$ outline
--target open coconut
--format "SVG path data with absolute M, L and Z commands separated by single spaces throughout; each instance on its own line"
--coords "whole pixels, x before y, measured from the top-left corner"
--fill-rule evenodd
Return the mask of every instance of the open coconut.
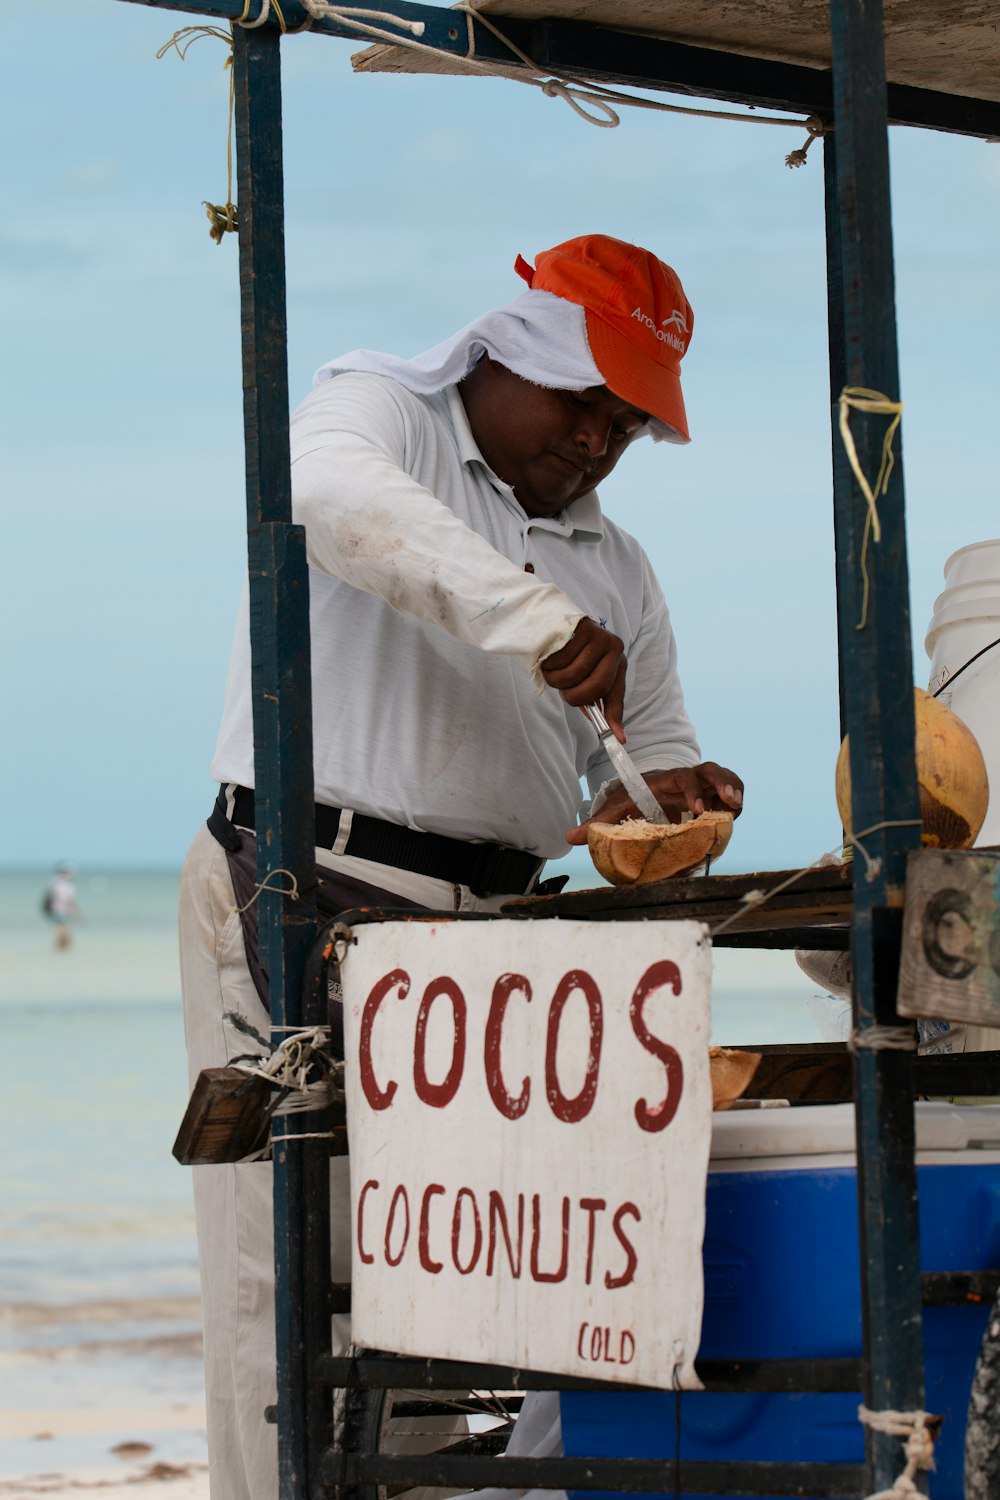
M 588 830 L 588 847 L 595 867 L 606 880 L 616 885 L 664 880 L 693 869 L 708 859 L 717 858 L 727 847 L 732 831 L 733 813 L 711 811 L 684 823 L 655 824 L 636 819 L 613 824 L 592 822 Z
M 710 1076 L 712 1090 L 713 1110 L 725 1110 L 736 1100 L 742 1096 L 752 1079 L 760 1063 L 762 1054 L 758 1053 L 712 1046 L 709 1050 Z
M 920 688 L 915 688 L 916 765 L 922 823 L 922 842 L 925 846 L 955 849 L 971 847 L 984 823 L 989 803 L 989 787 L 986 767 L 980 746 L 971 730 L 949 707 Z M 851 783 L 848 738 L 843 739 L 836 767 L 836 800 L 845 831 L 851 833 Z

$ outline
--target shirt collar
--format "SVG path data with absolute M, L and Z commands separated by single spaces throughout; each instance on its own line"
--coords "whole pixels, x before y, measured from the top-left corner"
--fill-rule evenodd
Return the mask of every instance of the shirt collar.
M 589 533 L 601 537 L 604 532 L 603 516 L 597 491 L 593 490 L 578 498 L 567 508 L 551 517 L 527 517 L 509 486 L 495 474 L 487 463 L 477 445 L 457 385 L 453 384 L 446 388 L 448 407 L 456 438 L 460 459 L 463 465 L 477 464 L 481 466 L 511 505 L 535 527 L 567 535 L 577 532 Z

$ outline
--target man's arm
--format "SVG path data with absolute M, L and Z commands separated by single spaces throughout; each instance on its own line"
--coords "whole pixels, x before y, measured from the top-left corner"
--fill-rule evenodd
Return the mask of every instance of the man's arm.
M 714 762 L 703 762 L 696 766 L 644 773 L 644 778 L 672 822 L 680 821 L 686 812 L 695 816 L 707 810 L 730 811 L 739 817 L 743 803 L 743 782 L 734 772 Z M 637 809 L 628 794 L 619 786 L 609 794 L 591 818 L 570 830 L 566 835 L 568 844 L 586 844 L 590 822 L 615 823 L 638 816 Z
M 335 388 L 351 377 L 339 377 L 312 397 L 307 420 L 293 420 L 293 515 L 305 525 L 309 564 L 334 577 L 383 598 L 389 605 L 480 649 L 518 657 L 539 688 L 552 685 L 572 704 L 609 700 L 614 722 L 619 723 L 625 666 L 621 639 L 593 624 L 563 591 L 525 571 L 498 552 L 408 472 L 404 423 L 393 393 L 382 382 L 368 378 Z
M 648 561 L 644 558 L 644 593 L 642 626 L 628 654 L 629 674 L 625 706 L 626 743 L 630 754 L 671 821 L 707 810 L 729 810 L 738 816 L 742 807 L 743 783 L 735 773 L 713 761 L 703 762 L 696 734 L 685 707 L 677 662 L 677 649 L 667 607 Z M 615 822 L 637 816 L 636 808 L 615 777 L 603 752 L 597 752 L 588 766 L 588 779 L 594 794 L 590 821 Z M 570 844 L 584 844 L 587 838 L 587 821 L 567 833 Z

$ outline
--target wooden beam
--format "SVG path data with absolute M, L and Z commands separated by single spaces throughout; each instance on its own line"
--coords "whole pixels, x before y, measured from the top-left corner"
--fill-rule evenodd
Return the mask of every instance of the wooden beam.
M 533 25 L 490 14 L 490 18 L 545 70 L 609 84 L 668 91 L 765 109 L 833 117 L 832 75 L 830 69 L 792 64 L 570 21 L 547 21 Z M 888 118 L 891 124 L 919 126 L 953 133 L 992 137 L 1000 132 L 1000 103 L 954 96 L 908 85 L 887 85 Z M 489 33 L 477 28 L 477 52 Z
M 674 93 L 767 109 L 830 117 L 833 109 L 831 70 L 751 57 L 580 22 L 557 20 L 533 22 L 491 14 L 492 21 L 544 71 L 608 84 Z M 907 85 L 889 84 L 887 93 L 889 122 L 990 139 L 1000 136 L 1000 103 Z M 456 58 L 467 55 L 467 24 L 458 22 L 451 9 L 401 0 L 387 0 L 383 12 L 424 25 L 420 41 Z M 243 0 L 129 0 L 149 6 L 233 21 L 244 15 Z M 483 61 L 511 64 L 510 49 L 482 25 L 475 25 L 476 55 Z M 311 24 L 310 32 L 365 43 L 368 39 L 340 22 L 320 17 Z M 298 0 L 283 0 L 282 11 L 290 33 L 306 25 L 308 15 Z M 262 0 L 251 0 L 250 19 L 259 17 Z
M 619 887 L 603 886 L 591 890 L 567 892 L 552 896 L 515 898 L 503 905 L 502 915 L 532 918 L 557 916 L 602 920 L 699 920 L 713 928 L 725 921 L 728 925 L 722 937 L 726 945 L 739 945 L 742 938 L 758 939 L 754 946 L 810 946 L 820 925 L 829 932 L 823 947 L 845 947 L 852 905 L 851 863 L 815 869 L 676 879 Z M 757 901 L 759 893 L 776 892 L 765 901 Z

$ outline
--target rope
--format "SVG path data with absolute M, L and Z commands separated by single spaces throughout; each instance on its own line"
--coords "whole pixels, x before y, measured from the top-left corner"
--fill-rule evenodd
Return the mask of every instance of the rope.
M 882 862 L 881 857 L 872 857 L 859 841 L 874 832 L 893 827 L 923 826 L 922 819 L 912 819 L 910 820 L 888 820 L 877 823 L 855 835 L 845 831 L 845 842 L 860 851 L 866 863 L 866 881 L 871 884 L 881 872 Z
M 332 943 L 335 957 L 338 966 L 342 965 L 346 957 L 349 947 L 357 944 L 357 938 L 350 926 L 338 922 L 331 926 L 328 932 L 328 937 Z
M 862 614 L 856 629 L 863 629 L 867 621 L 870 585 L 867 563 L 869 538 L 877 544 L 881 539 L 881 527 L 877 509 L 878 498 L 886 493 L 895 460 L 892 442 L 901 419 L 904 404 L 890 399 L 881 393 L 864 387 L 844 387 L 839 398 L 839 428 L 849 462 L 866 502 L 867 510 L 860 558 L 863 583 Z M 862 412 L 888 415 L 892 418 L 883 439 L 881 462 L 873 490 L 862 470 L 848 420 L 851 408 Z
M 185 60 L 188 51 L 195 41 L 204 37 L 212 37 L 230 45 L 231 41 L 230 33 L 214 26 L 189 26 L 177 30 L 157 51 L 155 55 L 157 60 L 161 60 L 171 49 L 175 50 L 182 61 Z
M 269 1111 L 269 1116 L 284 1116 L 320 1110 L 329 1106 L 342 1092 L 343 1067 L 335 1062 L 328 1050 L 329 1026 L 295 1030 L 280 1043 L 268 1057 L 247 1057 L 234 1059 L 230 1065 L 250 1077 L 260 1078 L 279 1090 L 279 1096 Z M 320 1078 L 309 1076 L 320 1069 Z
M 308 1082 L 308 1073 L 317 1062 L 331 1074 L 335 1065 L 326 1048 L 331 1028 L 325 1026 L 295 1029 L 282 1041 L 267 1058 L 237 1060 L 232 1064 L 249 1075 L 262 1078 L 282 1089 L 301 1092 L 314 1086 Z M 272 1028 L 284 1030 L 289 1028 Z
M 251 1078 L 261 1079 L 276 1089 L 277 1093 L 264 1114 L 261 1130 L 275 1117 L 318 1111 L 326 1108 L 343 1095 L 343 1066 L 334 1060 L 328 1050 L 329 1026 L 315 1026 L 309 1028 L 272 1027 L 270 1031 L 286 1031 L 290 1033 L 268 1056 L 248 1055 L 231 1059 L 229 1065 Z M 272 1137 L 258 1149 L 241 1158 L 242 1162 L 255 1162 L 269 1157 L 274 1141 L 293 1139 L 333 1139 L 334 1132 L 305 1133 Z M 318 1069 L 320 1077 L 310 1077 Z M 254 1030 L 241 1025 L 240 1030 Z
M 335 1138 L 335 1132 L 330 1131 L 326 1132 L 305 1132 L 286 1135 L 271 1136 L 271 1145 L 278 1143 L 295 1140 L 299 1141 L 309 1139 L 331 1139 Z
M 286 30 L 284 19 L 277 0 L 263 0 L 260 13 L 255 21 L 250 21 L 246 19 L 249 8 L 250 0 L 245 0 L 243 15 L 237 23 L 247 30 L 260 28 L 268 21 L 271 8 L 273 6 L 282 34 Z
M 801 156 L 801 161 L 793 161 L 786 156 L 786 165 L 801 165 L 805 158 L 805 153 L 815 136 L 824 134 L 829 127 L 816 115 L 805 122 L 779 117 L 752 115 L 668 104 L 661 101 L 647 100 L 588 81 L 582 86 L 557 75 L 545 79 L 533 59 L 514 44 L 502 30 L 468 0 L 460 0 L 454 7 L 468 15 L 470 58 L 474 55 L 474 37 L 473 20 L 478 21 L 509 49 L 534 76 L 523 81 L 536 84 L 547 97 L 560 97 L 589 123 L 604 128 L 613 128 L 620 124 L 620 118 L 610 101 L 618 104 L 704 118 L 712 118 L 787 126 L 804 126 L 810 133 L 804 149 L 790 156 Z M 578 99 L 593 103 L 602 111 L 604 118 L 593 115 L 576 103 Z
M 468 53 L 455 59 L 462 67 L 480 75 L 506 77 L 538 87 L 546 97 L 563 99 L 584 121 L 600 128 L 616 128 L 621 122 L 615 104 L 688 116 L 807 129 L 805 145 L 784 157 L 787 167 L 803 166 L 810 144 L 831 129 L 818 115 L 806 120 L 696 108 L 640 98 L 587 80 L 573 82 L 558 75 L 547 75 L 488 18 L 479 12 L 469 0 L 461 0 L 455 8 L 467 15 Z M 283 35 L 289 31 L 278 0 L 261 0 L 261 10 L 255 20 L 248 19 L 252 0 L 244 0 L 243 13 L 225 30 L 212 26 L 181 27 L 155 54 L 159 60 L 172 48 L 183 61 L 194 40 L 207 36 L 223 41 L 231 49 L 225 65 L 230 70 L 227 133 L 227 191 L 223 205 L 202 199 L 212 240 L 220 245 L 225 235 L 239 231 L 238 209 L 233 200 L 233 139 L 235 87 L 231 63 L 234 28 L 237 24 L 247 30 L 265 26 L 273 12 Z M 308 18 L 298 30 L 308 30 L 316 19 L 326 19 L 363 37 L 439 57 L 439 49 L 417 40 L 426 32 L 423 21 L 410 21 L 378 9 L 341 10 L 329 0 L 300 0 Z M 517 58 L 525 72 L 478 59 L 475 54 L 475 20 L 493 34 Z
M 710 930 L 710 937 L 713 939 L 740 918 L 763 904 L 772 897 L 785 889 L 811 870 L 821 865 L 823 861 L 831 858 L 830 854 L 824 854 L 810 864 L 795 872 L 789 877 L 768 890 L 755 889 L 745 893 L 740 899 L 741 908 Z M 835 852 L 831 854 L 836 858 Z
M 254 21 L 248 19 L 252 0 L 244 0 L 242 15 L 231 23 L 228 31 L 212 26 L 194 26 L 182 28 L 157 50 L 156 57 L 159 61 L 172 48 L 184 62 L 187 53 L 194 41 L 206 36 L 223 41 L 230 50 L 224 65 L 229 72 L 227 135 L 227 190 L 225 203 L 221 205 L 202 199 L 209 223 L 209 235 L 216 244 L 221 244 L 224 234 L 238 232 L 238 210 L 232 200 L 233 188 L 233 136 L 235 101 L 235 84 L 232 66 L 232 54 L 235 26 L 239 25 L 245 30 L 256 29 L 267 23 L 273 10 L 282 34 L 288 29 L 278 0 L 261 0 L 261 12 Z
M 379 40 L 401 45 L 418 45 L 385 30 L 382 24 L 373 25 L 362 22 L 358 17 L 365 17 L 370 22 L 384 23 L 398 27 L 416 37 L 423 36 L 426 25 L 421 21 L 410 21 L 381 10 L 355 9 L 345 12 L 327 0 L 301 0 L 303 7 L 309 14 L 311 19 L 328 19 L 347 29 L 352 29 Z M 422 50 L 437 52 L 435 48 L 421 46 Z
M 922 1411 L 904 1412 L 889 1410 L 874 1412 L 862 1404 L 858 1409 L 858 1420 L 875 1432 L 904 1439 L 905 1466 L 890 1488 L 869 1496 L 867 1500 L 903 1500 L 919 1493 L 915 1480 L 918 1471 L 931 1471 L 935 1470 L 933 1437 L 928 1425 L 938 1421 L 931 1414 Z
M 241 914 L 247 910 L 258 900 L 261 893 L 267 890 L 274 890 L 294 901 L 300 900 L 297 880 L 292 871 L 282 867 L 269 872 L 264 881 L 255 885 L 254 892 L 249 901 L 242 906 L 234 908 L 234 911 Z M 287 875 L 292 885 L 288 889 L 270 884 L 273 876 Z
M 468 50 L 464 56 L 452 55 L 452 61 L 471 72 L 486 76 L 503 77 L 538 87 L 547 97 L 563 99 L 585 121 L 601 128 L 613 128 L 621 123 L 615 104 L 697 117 L 806 129 L 809 133 L 805 146 L 785 159 L 788 166 L 802 165 L 810 143 L 831 128 L 816 115 L 806 120 L 697 108 L 644 99 L 586 80 L 572 80 L 564 76 L 547 74 L 470 0 L 461 0 L 453 7 L 467 16 Z M 329 19 L 337 25 L 374 40 L 436 57 L 441 55 L 440 49 L 416 39 L 424 33 L 423 22 L 410 23 L 385 12 L 363 10 L 344 12 L 329 0 L 300 0 L 312 19 Z M 476 56 L 474 22 L 478 22 L 501 42 L 519 62 L 522 68 L 482 60 Z M 383 21 L 412 33 L 408 36 L 384 29 Z
M 918 1044 L 915 1029 L 911 1026 L 888 1026 L 874 1025 L 861 1031 L 853 1030 L 846 1043 L 848 1050 L 853 1053 L 869 1050 L 876 1051 L 885 1050 L 916 1051 Z
M 946 676 L 944 680 L 932 696 L 937 698 L 968 668 L 974 664 L 977 660 L 991 650 L 1000 645 L 1000 638 L 997 638 L 986 645 L 969 658 L 953 673 L 948 673 L 945 667 Z
M 830 132 L 831 128 L 819 116 L 812 116 L 804 123 L 808 133 L 808 138 L 802 147 L 785 156 L 785 165 L 790 168 L 795 168 L 805 165 L 807 152 L 814 140 Z

